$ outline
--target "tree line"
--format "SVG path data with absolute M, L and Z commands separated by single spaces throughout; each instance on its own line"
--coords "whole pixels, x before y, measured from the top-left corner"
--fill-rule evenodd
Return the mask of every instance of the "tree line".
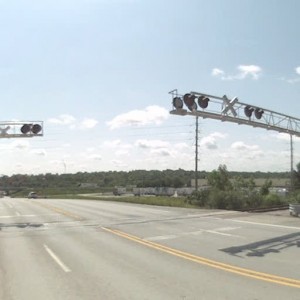
M 0 177 L 0 189 L 4 190 L 8 189 L 33 188 L 73 188 L 83 186 L 82 184 L 87 183 L 100 188 L 111 188 L 117 186 L 156 187 L 172 187 L 176 188 L 183 187 L 191 187 L 191 180 L 195 178 L 195 172 L 193 171 L 180 169 L 176 170 L 167 169 L 162 171 L 156 170 L 148 170 L 118 171 L 96 172 L 80 172 L 73 174 L 53 174 L 49 173 L 37 175 L 32 175 L 20 174 L 9 176 L 4 176 Z M 263 178 L 269 179 L 282 178 L 286 179 L 290 178 L 290 172 L 231 172 L 227 171 L 229 178 L 241 178 L 245 179 L 250 178 L 254 179 Z M 214 174 L 215 170 L 211 172 L 201 171 L 198 174 L 198 179 L 208 179 L 210 174 Z M 295 178 L 299 178 L 300 183 L 300 163 L 299 165 L 299 173 L 295 173 Z

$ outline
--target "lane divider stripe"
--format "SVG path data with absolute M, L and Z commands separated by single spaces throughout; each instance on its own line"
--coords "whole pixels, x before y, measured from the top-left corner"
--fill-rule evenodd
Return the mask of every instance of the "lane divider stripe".
M 39 202 L 31 202 L 33 203 L 43 207 L 51 210 L 58 213 L 74 219 L 80 221 L 85 219 L 77 215 L 65 210 L 48 204 Z
M 172 248 L 150 241 L 144 240 L 136 236 L 114 229 L 102 227 L 103 230 L 127 239 L 149 247 L 181 258 L 222 270 L 240 275 L 249 277 L 282 285 L 298 288 L 300 288 L 300 280 L 294 279 L 256 271 L 227 264 L 216 261 L 195 255 Z
M 67 273 L 72 271 L 59 259 L 59 257 L 45 244 L 44 243 L 44 248 L 57 264 L 61 267 L 63 271 Z

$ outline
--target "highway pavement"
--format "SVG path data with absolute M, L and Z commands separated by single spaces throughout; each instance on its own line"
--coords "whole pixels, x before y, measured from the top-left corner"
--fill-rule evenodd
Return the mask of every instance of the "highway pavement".
M 78 200 L 16 199 L 6 197 L 0 199 L 0 300 L 63 299 L 81 300 L 92 299 L 206 299 L 235 299 L 239 300 L 300 299 L 300 218 L 290 217 L 287 211 L 264 213 L 249 213 L 230 211 L 162 207 L 103 201 Z

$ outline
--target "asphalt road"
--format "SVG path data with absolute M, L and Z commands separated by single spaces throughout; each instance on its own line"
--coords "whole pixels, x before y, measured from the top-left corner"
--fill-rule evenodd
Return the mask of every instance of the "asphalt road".
M 165 299 L 253 299 L 290 299 L 300 300 L 300 218 L 290 217 L 287 211 L 255 214 L 228 211 L 185 209 L 149 206 L 101 201 L 76 200 L 20 199 L 0 198 L 0 300 L 66 299 L 79 300 L 92 299 Z

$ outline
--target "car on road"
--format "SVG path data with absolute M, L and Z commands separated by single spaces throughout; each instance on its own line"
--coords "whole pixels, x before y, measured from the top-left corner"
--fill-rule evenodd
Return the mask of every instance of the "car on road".
M 28 199 L 34 199 L 38 198 L 38 196 L 36 192 L 30 192 L 28 195 Z

